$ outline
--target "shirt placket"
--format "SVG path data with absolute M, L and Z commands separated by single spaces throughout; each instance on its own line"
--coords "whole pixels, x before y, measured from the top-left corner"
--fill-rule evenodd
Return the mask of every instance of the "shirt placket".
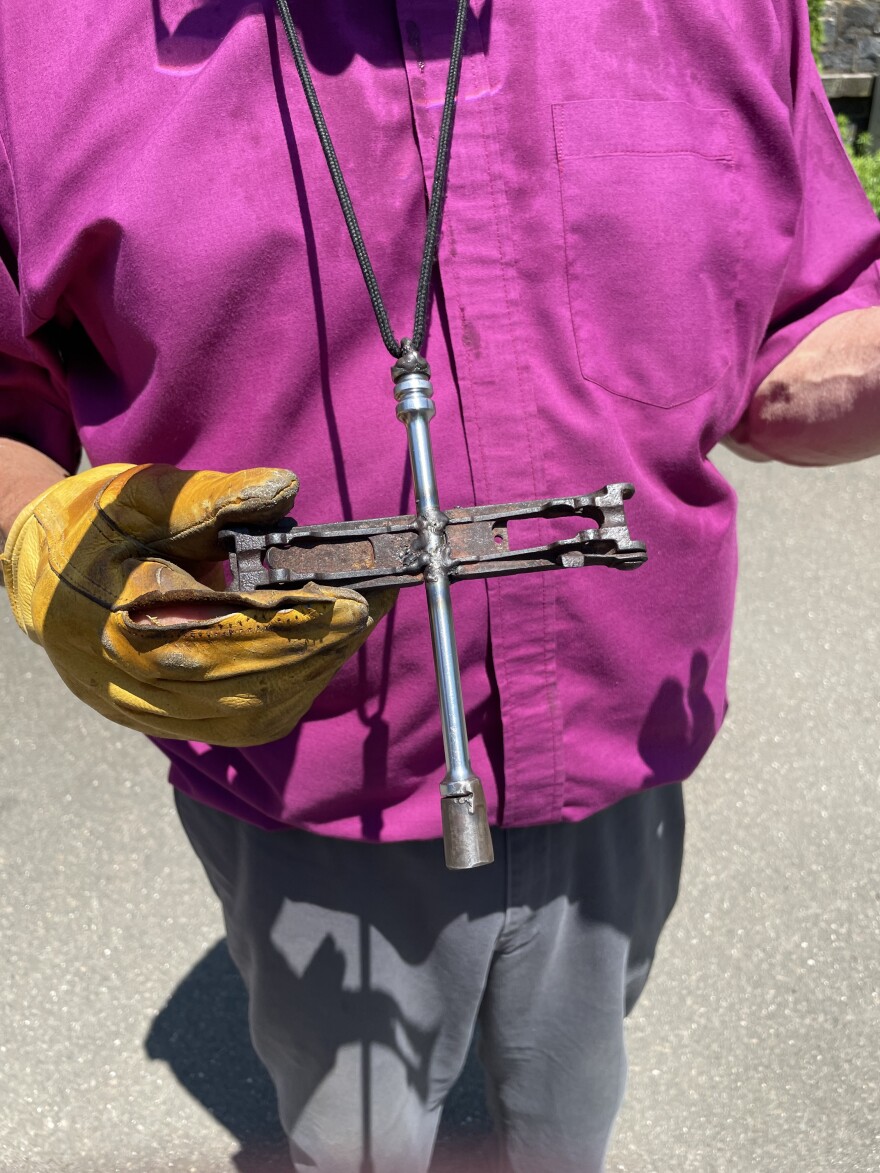
M 518 324 L 522 310 L 516 276 L 508 200 L 504 189 L 492 91 L 479 22 L 481 2 L 472 4 L 467 28 L 438 265 L 449 324 L 449 331 L 477 503 L 488 504 L 542 497 L 546 493 L 534 377 L 529 377 Z M 492 658 L 499 690 L 504 739 L 504 795 L 501 820 L 506 827 L 558 820 L 562 815 L 564 782 L 561 711 L 556 676 L 556 588 L 553 574 L 536 574 L 488 582 Z M 447 0 L 398 0 L 397 6 L 415 127 L 428 191 L 431 183 L 448 69 L 454 12 Z M 437 329 L 431 346 L 442 343 Z M 442 452 L 436 455 L 442 480 Z

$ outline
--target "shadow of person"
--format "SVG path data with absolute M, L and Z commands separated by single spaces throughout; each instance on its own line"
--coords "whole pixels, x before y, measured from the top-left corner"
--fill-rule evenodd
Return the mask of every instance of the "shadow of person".
M 380 68 L 402 67 L 402 52 L 396 14 L 391 9 L 387 13 L 355 0 L 336 0 L 335 5 L 291 3 L 290 7 L 312 71 L 326 75 L 339 75 L 358 57 Z M 192 73 L 203 67 L 242 18 L 262 15 L 273 33 L 277 16 L 272 0 L 163 0 L 150 0 L 159 69 L 172 73 Z M 448 11 L 448 27 L 424 35 L 417 21 L 411 18 L 404 23 L 403 36 L 418 61 L 448 58 L 454 21 L 454 6 Z M 473 43 L 480 49 L 464 47 L 464 52 L 483 51 L 488 44 L 492 0 L 486 0 L 478 19 L 482 36 Z
M 228 952 L 225 939 L 219 940 L 187 974 L 154 1019 L 143 1045 L 149 1059 L 166 1063 L 178 1081 L 242 1147 L 232 1160 L 238 1173 L 263 1173 L 291 1169 L 288 1143 L 278 1118 L 276 1094 L 267 1071 L 254 1051 L 249 1034 L 247 990 Z M 403 1021 L 403 1038 L 394 1028 L 400 1017 L 387 996 L 377 991 L 343 991 L 344 960 L 328 935 L 301 978 L 306 987 L 319 987 L 328 981 L 335 989 L 338 1041 L 355 1033 L 360 1041 L 365 1035 L 396 1050 L 425 1096 L 427 1064 L 432 1038 Z M 437 1151 L 432 1169 L 440 1170 L 461 1144 L 490 1134 L 491 1123 L 485 1100 L 482 1072 L 473 1045 L 461 1075 L 447 1098 L 438 1135 Z
M 716 732 L 715 711 L 705 689 L 710 664 L 704 651 L 697 649 L 692 656 L 687 689 L 677 677 L 668 677 L 664 680 L 647 714 L 639 736 L 639 753 L 652 772 L 645 779 L 645 785 L 655 785 L 682 779 L 693 773 L 708 749 Z
M 248 1027 L 247 994 L 239 974 L 228 953 L 225 940 L 221 940 L 192 968 L 154 1019 L 144 1044 L 149 1059 L 166 1063 L 180 1083 L 238 1142 L 242 1149 L 233 1160 L 240 1173 L 261 1173 L 273 1167 L 272 1158 L 278 1157 L 277 1168 L 290 1168 L 286 1139 L 279 1122 L 274 1088 L 267 1072 L 252 1048 Z
M 282 1099 L 290 1115 L 288 1132 L 342 1055 L 347 1063 L 359 1047 L 362 1099 L 359 1115 L 364 1153 L 369 1154 L 374 1092 L 369 1085 L 372 1053 L 391 1057 L 391 1070 L 425 1102 L 428 1095 L 429 1068 L 437 1037 L 433 1002 L 416 1013 L 375 984 L 371 970 L 374 940 L 394 965 L 419 966 L 429 957 L 445 927 L 455 919 L 480 920 L 507 911 L 506 868 L 485 869 L 486 882 L 477 884 L 469 873 L 445 873 L 439 844 L 432 860 L 417 842 L 376 843 L 312 838 L 313 867 L 292 868 L 304 834 L 292 831 L 270 836 L 256 848 L 266 897 L 252 903 L 238 940 L 230 927 L 231 952 L 251 986 L 265 980 L 289 1009 L 279 1037 L 277 1020 L 263 1022 L 264 1057 L 275 1072 L 269 1048 L 303 1056 L 296 1089 Z M 714 733 L 715 713 L 705 689 L 710 666 L 704 651 L 693 650 L 687 684 L 670 675 L 659 681 L 637 741 L 648 770 L 643 789 L 581 824 L 556 824 L 496 833 L 496 854 L 503 859 L 506 843 L 524 835 L 545 838 L 547 866 L 523 898 L 529 908 L 543 907 L 562 895 L 585 919 L 617 928 L 629 942 L 628 1008 L 633 1004 L 648 973 L 659 934 L 676 897 L 683 831 L 680 787 L 659 784 L 687 776 L 700 760 Z M 107 645 L 107 626 L 119 609 L 100 605 L 95 596 L 95 570 L 103 570 L 110 524 L 125 568 L 155 533 L 158 552 L 165 550 L 165 534 L 187 517 L 173 493 L 157 493 L 158 513 L 138 511 L 156 473 L 132 473 L 125 490 L 66 536 L 65 580 L 72 593 L 57 590 L 46 603 L 45 630 L 53 647 L 68 649 L 72 639 Z M 204 1069 L 189 1063 L 199 1048 L 174 1049 L 167 1016 L 151 1030 L 148 1054 L 167 1059 L 186 1087 L 236 1136 L 254 1151 L 248 1132 L 254 1118 L 231 1098 Z M 226 851 L 213 869 L 206 850 L 200 854 L 218 893 L 239 889 L 240 853 Z M 399 880 L 408 875 L 434 876 L 417 905 Z M 183 984 L 183 1001 L 195 999 L 206 988 L 194 974 Z M 160 474 L 182 495 L 189 476 L 172 470 Z M 107 591 L 129 589 L 124 573 L 106 580 Z M 229 963 L 223 952 L 207 962 L 207 975 Z M 128 537 L 129 526 L 150 521 L 137 543 Z M 74 607 L 85 608 L 86 625 L 70 619 Z M 264 999 L 256 998 L 257 1015 L 272 1011 Z M 310 942 L 303 939 L 303 916 L 314 931 Z M 364 900 L 363 879 L 371 876 L 369 904 Z M 292 908 L 299 908 L 297 924 L 284 922 Z M 254 948 L 262 949 L 261 966 L 252 965 Z M 91 593 L 76 589 L 90 575 Z M 252 1054 L 241 1042 L 237 1061 Z M 232 1062 L 222 1075 L 228 1084 Z M 350 937 L 343 952 L 342 931 Z
M 183 15 L 179 14 L 179 4 L 170 3 L 166 0 L 151 0 L 152 14 L 158 64 L 163 71 L 189 73 L 203 66 L 241 18 L 251 14 L 259 14 L 264 6 L 262 0 L 195 0 Z

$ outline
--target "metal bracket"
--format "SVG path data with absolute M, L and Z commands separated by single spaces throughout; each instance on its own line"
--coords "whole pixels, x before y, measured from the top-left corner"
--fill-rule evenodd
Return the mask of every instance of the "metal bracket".
M 233 591 L 295 588 L 310 582 L 353 588 L 360 592 L 391 587 L 423 585 L 440 568 L 451 581 L 599 565 L 625 570 L 639 566 L 648 558 L 645 545 L 630 538 L 623 504 L 635 493 L 631 484 L 616 483 L 588 495 L 497 505 L 432 510 L 428 516 L 412 515 L 299 527 L 293 519 L 286 519 L 269 533 L 245 526 L 226 529 L 219 536 L 229 552 Z M 570 537 L 539 546 L 511 550 L 507 526 L 513 520 L 578 516 L 595 523 Z

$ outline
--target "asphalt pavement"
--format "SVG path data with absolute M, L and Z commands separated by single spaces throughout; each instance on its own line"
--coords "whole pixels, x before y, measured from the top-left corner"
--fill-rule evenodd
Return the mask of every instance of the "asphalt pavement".
M 630 1088 L 608 1165 L 609 1173 L 880 1172 L 880 551 L 880 460 L 826 471 L 748 465 L 723 452 L 717 460 L 741 493 L 741 573 L 727 724 L 686 792 L 689 824 L 682 896 L 664 935 L 649 986 L 629 1025 Z M 243 990 L 226 954 L 220 915 L 173 814 L 161 756 L 139 736 L 105 722 L 66 692 L 43 655 L 14 627 L 4 596 L 0 605 L 0 1173 L 261 1173 L 282 1167 L 270 1085 L 249 1046 Z M 441 1155 L 456 1148 L 477 1151 L 488 1126 L 477 1069 L 469 1065 L 445 1115 Z

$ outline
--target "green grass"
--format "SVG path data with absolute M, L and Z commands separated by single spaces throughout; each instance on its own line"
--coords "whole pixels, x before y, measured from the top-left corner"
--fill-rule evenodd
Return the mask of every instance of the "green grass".
M 815 59 L 819 62 L 819 50 L 823 44 L 823 26 L 821 26 L 821 17 L 826 0 L 807 0 L 807 8 L 810 13 L 810 41 Z
M 842 114 L 837 120 L 846 151 L 852 163 L 858 177 L 876 213 L 880 216 L 880 152 L 872 150 L 871 137 L 867 133 L 854 137 L 852 125 Z
M 811 44 L 813 55 L 819 65 L 819 52 L 823 42 L 823 37 L 821 25 L 821 17 L 825 0 L 808 0 Z

